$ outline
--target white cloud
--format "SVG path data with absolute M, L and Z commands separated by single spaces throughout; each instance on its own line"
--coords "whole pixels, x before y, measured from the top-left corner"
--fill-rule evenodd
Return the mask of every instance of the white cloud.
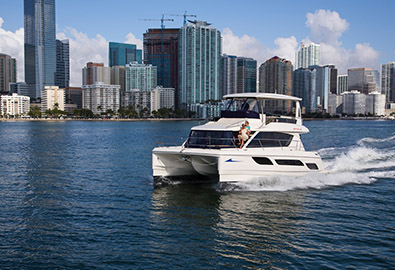
M 342 74 L 346 73 L 348 68 L 357 67 L 368 67 L 376 69 L 379 67 L 379 59 L 380 53 L 367 43 L 357 43 L 354 48 L 348 50 L 343 47 L 341 41 L 339 40 L 343 33 L 349 29 L 350 25 L 346 19 L 341 18 L 339 14 L 335 11 L 325 10 L 317 10 L 314 14 L 310 13 L 307 13 L 306 25 L 310 30 L 310 36 L 304 39 L 307 43 L 312 41 L 321 45 L 321 65 L 334 64 L 339 69 L 339 73 Z
M 20 28 L 14 32 L 6 30 L 2 28 L 4 21 L 0 16 L 0 53 L 8 54 L 9 55 L 17 60 L 17 81 L 24 81 L 24 29 Z
M 138 49 L 142 49 L 143 47 L 143 41 L 140 39 L 136 38 L 134 34 L 132 33 L 128 33 L 125 38 L 125 43 L 136 44 Z
M 342 34 L 349 28 L 349 23 L 344 19 L 340 18 L 340 15 L 335 11 L 325 10 L 319 9 L 321 10 L 316 10 L 314 14 L 308 12 L 306 16 L 307 18 L 306 25 L 311 31 L 311 37 L 313 41 L 320 43 L 327 43 L 332 44 L 337 43 Z
M 275 55 L 285 59 L 290 60 L 293 64 L 295 56 L 296 49 L 297 51 L 298 43 L 296 37 L 292 36 L 291 37 L 285 38 L 278 38 L 273 42 L 278 46 L 274 49 L 269 51 L 273 56 Z
M 267 51 L 261 41 L 257 40 L 256 38 L 252 36 L 244 35 L 240 37 L 234 34 L 229 28 L 225 28 L 222 32 L 222 36 L 223 40 L 222 42 L 223 46 L 223 54 L 234 55 L 241 57 L 250 57 L 255 59 L 258 61 L 258 65 L 262 63 L 268 59 L 268 55 Z

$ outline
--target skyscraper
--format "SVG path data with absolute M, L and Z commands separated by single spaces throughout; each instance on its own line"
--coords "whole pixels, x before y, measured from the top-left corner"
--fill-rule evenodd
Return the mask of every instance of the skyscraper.
M 144 35 L 144 62 L 147 64 L 151 64 L 157 67 L 157 79 L 158 85 L 165 87 L 178 88 L 178 38 L 180 29 L 149 29 Z
M 127 93 L 133 90 L 143 91 L 145 92 L 150 91 L 157 86 L 157 67 L 149 64 L 147 65 L 143 64 L 139 64 L 135 62 L 136 63 L 127 64 L 125 74 L 125 89 Z
M 275 56 L 268 60 L 260 66 L 259 71 L 259 92 L 270 93 L 274 93 L 288 95 L 292 95 L 292 75 L 293 67 L 291 62 L 285 59 Z M 290 112 L 291 108 L 291 103 L 282 101 L 266 101 L 266 106 L 271 112 L 277 111 L 281 112 L 285 111 Z
M 210 24 L 204 21 L 197 21 L 195 20 L 183 26 L 180 31 L 179 42 L 179 78 L 178 105 L 182 108 L 190 112 L 191 104 L 204 103 L 210 100 L 219 100 L 222 98 L 220 94 L 221 62 L 221 58 L 222 44 L 220 31 L 210 26 Z
M 387 104 L 393 102 L 395 102 L 395 92 L 391 94 L 391 82 L 395 85 L 395 81 L 393 82 L 392 82 L 391 71 L 391 70 L 395 70 L 395 62 L 389 62 L 389 63 L 381 65 L 381 93 L 386 95 L 386 102 Z M 395 72 L 393 71 L 392 71 L 393 74 Z
M 351 91 L 356 90 L 363 94 L 367 95 L 368 94 L 372 92 L 375 92 L 379 90 L 379 73 L 377 70 L 373 70 L 369 68 L 354 68 L 352 69 L 348 69 L 348 91 Z
M 9 84 L 11 83 L 15 83 L 16 81 L 16 75 L 17 71 L 16 66 L 16 59 L 8 55 L 0 53 L 0 95 L 8 95 L 10 92 Z
M 82 69 L 82 85 L 90 85 L 94 84 L 98 82 L 102 82 L 106 84 L 110 84 L 111 82 L 111 68 L 109 67 L 104 67 L 104 63 L 94 63 L 90 62 L 85 65 L 87 66 Z
M 222 79 L 221 90 L 221 96 L 225 96 L 224 95 L 237 93 L 237 58 L 236 56 L 228 55 L 224 54 L 222 57 L 222 76 L 221 81 Z
M 256 92 L 257 74 L 257 61 L 251 58 L 239 57 L 237 59 L 237 92 L 240 93 L 252 92 Z
M 25 73 L 25 80 L 29 87 L 29 95 L 33 98 L 41 98 L 41 93 L 46 85 L 51 86 L 55 85 L 56 61 L 56 38 L 55 5 L 55 0 L 24 0 L 24 31 Z
M 134 62 L 138 62 L 140 65 L 142 62 L 142 51 L 138 49 L 137 48 L 135 44 L 119 43 L 114 42 L 110 42 L 109 45 L 109 67 L 116 66 L 125 66 L 130 63 Z
M 337 82 L 337 95 L 339 95 L 343 93 L 344 92 L 348 91 L 348 75 L 338 75 Z
M 69 49 L 69 40 L 56 40 L 56 66 L 55 85 L 59 87 L 60 88 L 65 88 L 69 87 L 70 75 L 70 70 Z
M 320 65 L 320 46 L 319 44 L 311 43 L 310 45 L 306 45 L 302 42 L 298 51 L 296 52 L 295 57 L 295 69 L 302 68 L 308 68 L 309 66 L 316 65 Z

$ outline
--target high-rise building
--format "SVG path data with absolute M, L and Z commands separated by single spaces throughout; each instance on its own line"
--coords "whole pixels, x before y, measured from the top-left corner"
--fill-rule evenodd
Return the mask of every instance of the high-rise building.
M 344 92 L 348 91 L 348 75 L 338 75 L 337 82 L 337 95 L 339 95 L 343 93 Z
M 17 74 L 16 63 L 16 59 L 8 55 L 0 53 L 0 95 L 6 95 L 10 93 L 9 83 L 15 83 L 16 81 Z
M 316 86 L 314 85 L 312 79 L 312 70 L 303 68 L 299 68 L 293 72 L 293 90 L 292 95 L 298 97 L 302 98 L 301 105 L 302 109 L 306 112 L 311 112 L 315 111 L 316 107 L 315 89 L 312 88 Z
M 276 56 L 271 58 L 264 63 L 259 67 L 259 92 L 269 93 L 273 93 L 287 95 L 292 95 L 292 76 L 293 68 L 292 63 L 288 60 Z M 274 101 L 266 101 L 265 105 L 268 111 L 275 112 L 275 111 L 284 112 L 284 111 L 289 112 L 291 111 L 291 103 L 282 101 L 272 100 Z
M 373 70 L 369 68 L 354 68 L 352 69 L 348 69 L 348 91 L 353 91 L 355 90 L 360 92 L 361 93 L 366 95 L 372 92 L 380 91 L 379 90 L 379 73 L 377 70 Z
M 365 114 L 366 112 L 366 95 L 361 93 L 358 91 L 348 91 L 343 93 L 342 92 L 343 98 L 343 113 L 349 115 L 361 114 Z
M 65 92 L 66 104 L 74 104 L 76 105 L 76 109 L 81 109 L 82 107 L 82 88 L 78 87 L 67 87 L 69 88 L 65 88 Z
M 61 89 L 57 86 L 45 86 L 43 92 L 42 90 L 41 103 L 41 110 L 44 112 L 49 109 L 54 109 L 55 105 L 60 110 L 64 110 L 65 100 L 65 93 L 64 89 Z
M 41 91 L 43 91 L 45 86 L 52 86 L 55 84 L 56 62 L 56 33 L 55 10 L 55 0 L 24 0 L 24 46 L 25 68 L 25 80 L 29 87 L 29 95 L 33 98 L 41 98 Z
M 144 35 L 144 64 L 151 64 L 157 67 L 157 83 L 165 88 L 178 88 L 178 40 L 180 28 L 173 29 L 149 29 Z
M 258 92 L 256 91 L 257 77 L 257 61 L 251 58 L 239 57 L 237 59 L 237 78 L 238 86 L 237 93 Z
M 393 102 L 395 102 L 395 92 L 391 92 L 391 82 L 395 85 L 395 82 L 392 82 L 393 80 L 393 76 L 392 78 L 391 74 L 394 73 L 395 67 L 395 62 L 389 62 L 389 63 L 381 65 L 381 93 L 385 95 L 386 97 L 386 102 L 387 104 Z M 395 86 L 394 88 L 395 91 Z
M 316 65 L 320 65 L 320 45 L 318 44 L 312 43 L 308 45 L 307 45 L 302 42 L 298 51 L 296 52 L 295 57 L 295 69 L 302 68 L 307 68 L 310 66 Z
M 17 115 L 25 115 L 29 112 L 30 108 L 30 97 L 26 96 L 22 96 L 14 93 L 11 95 L 5 95 L 1 96 L 1 115 L 5 116 L 6 115 L 16 116 Z
M 210 100 L 218 100 L 222 99 L 220 94 L 221 62 L 221 58 L 222 44 L 220 31 L 213 27 L 208 23 L 204 21 L 195 21 L 188 23 L 183 26 L 180 31 L 179 42 L 179 78 L 178 101 L 179 107 L 191 112 L 191 104 L 204 103 Z
M 98 82 L 102 82 L 105 84 L 111 84 L 111 68 L 109 67 L 104 67 L 104 63 L 94 63 L 90 62 L 85 65 L 87 66 L 82 69 L 82 85 L 90 85 L 94 84 Z
M 228 55 L 224 54 L 222 57 L 222 71 L 221 96 L 237 93 L 237 87 L 238 89 L 237 80 L 237 58 L 236 56 Z
M 118 66 L 124 66 L 132 62 L 142 63 L 142 50 L 138 49 L 136 45 L 134 44 L 120 43 L 114 42 L 110 42 L 109 45 L 109 67 Z
M 114 112 L 118 112 L 120 105 L 120 85 L 113 85 L 105 84 L 101 82 L 97 82 L 97 83 L 89 85 L 83 85 L 82 89 L 83 97 L 83 108 L 91 110 L 95 114 L 99 114 L 106 111 L 111 110 Z
M 68 39 L 66 40 L 56 40 L 56 65 L 55 84 L 61 88 L 65 88 L 69 87 L 70 75 L 69 45 L 69 41 Z
M 143 91 L 149 91 L 157 86 L 157 67 L 150 64 L 139 64 L 135 62 L 126 65 L 125 77 L 125 90 L 128 91 L 136 90 Z
M 25 82 L 19 82 L 15 83 L 10 83 L 10 94 L 15 94 L 13 93 L 23 96 L 27 96 L 29 95 L 28 86 Z

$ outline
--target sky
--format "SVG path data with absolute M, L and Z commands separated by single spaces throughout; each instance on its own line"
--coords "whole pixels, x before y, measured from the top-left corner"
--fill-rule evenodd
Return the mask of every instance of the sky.
M 108 65 L 108 42 L 124 42 L 136 44 L 142 50 L 143 33 L 149 28 L 159 28 L 162 14 L 183 15 L 186 10 L 187 14 L 196 15 L 195 19 L 207 21 L 221 31 L 223 39 L 223 53 L 257 59 L 258 66 L 275 55 L 285 58 L 294 62 L 295 54 L 301 42 L 313 42 L 321 44 L 321 65 L 334 64 L 339 70 L 339 74 L 346 74 L 348 68 L 366 67 L 380 70 L 380 64 L 395 61 L 395 31 L 393 19 L 395 8 L 395 1 L 391 0 L 368 1 L 364 0 L 299 0 L 279 0 L 209 1 L 205 0 L 193 1 L 175 1 L 85 0 L 56 0 L 56 25 L 57 39 L 70 39 L 71 86 L 81 86 L 81 70 L 87 62 L 101 62 Z M 18 71 L 18 81 L 24 81 L 23 42 L 24 35 L 23 26 L 23 0 L 0 0 L 0 53 L 6 53 L 17 59 Z M 164 23 L 166 28 L 180 28 L 183 23 L 183 17 L 166 15 L 165 18 L 175 19 Z

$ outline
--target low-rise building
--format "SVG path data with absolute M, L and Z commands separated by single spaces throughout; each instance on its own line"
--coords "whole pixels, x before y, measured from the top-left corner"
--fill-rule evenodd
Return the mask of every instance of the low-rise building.
M 65 91 L 57 86 L 45 86 L 44 90 L 42 91 L 41 98 L 41 108 L 42 112 L 44 112 L 49 109 L 54 109 L 56 104 L 58 109 L 63 111 L 64 110 L 65 98 Z
M 175 105 L 175 89 L 173 88 L 164 88 L 160 86 L 157 87 L 151 91 L 151 112 L 153 111 L 157 111 L 162 108 L 174 109 Z
M 120 105 L 120 85 L 105 84 L 101 82 L 96 82 L 95 84 L 89 85 L 83 85 L 82 90 L 83 108 L 91 110 L 95 114 L 99 114 L 106 111 L 111 110 L 115 113 L 119 111 Z
M 352 90 L 354 91 L 344 92 L 342 93 L 343 97 L 343 113 L 348 115 L 361 114 L 365 114 L 366 112 L 366 95 L 363 94 L 358 91 Z
M 1 114 L 4 116 L 8 115 L 12 116 L 21 115 L 25 115 L 29 112 L 30 108 L 30 97 L 26 96 L 21 96 L 15 93 L 11 95 L 5 95 L 1 96 Z
M 381 115 L 385 115 L 385 111 L 386 97 L 385 95 L 378 92 L 371 92 L 373 93 L 369 93 L 366 98 L 366 113 L 380 116 Z

